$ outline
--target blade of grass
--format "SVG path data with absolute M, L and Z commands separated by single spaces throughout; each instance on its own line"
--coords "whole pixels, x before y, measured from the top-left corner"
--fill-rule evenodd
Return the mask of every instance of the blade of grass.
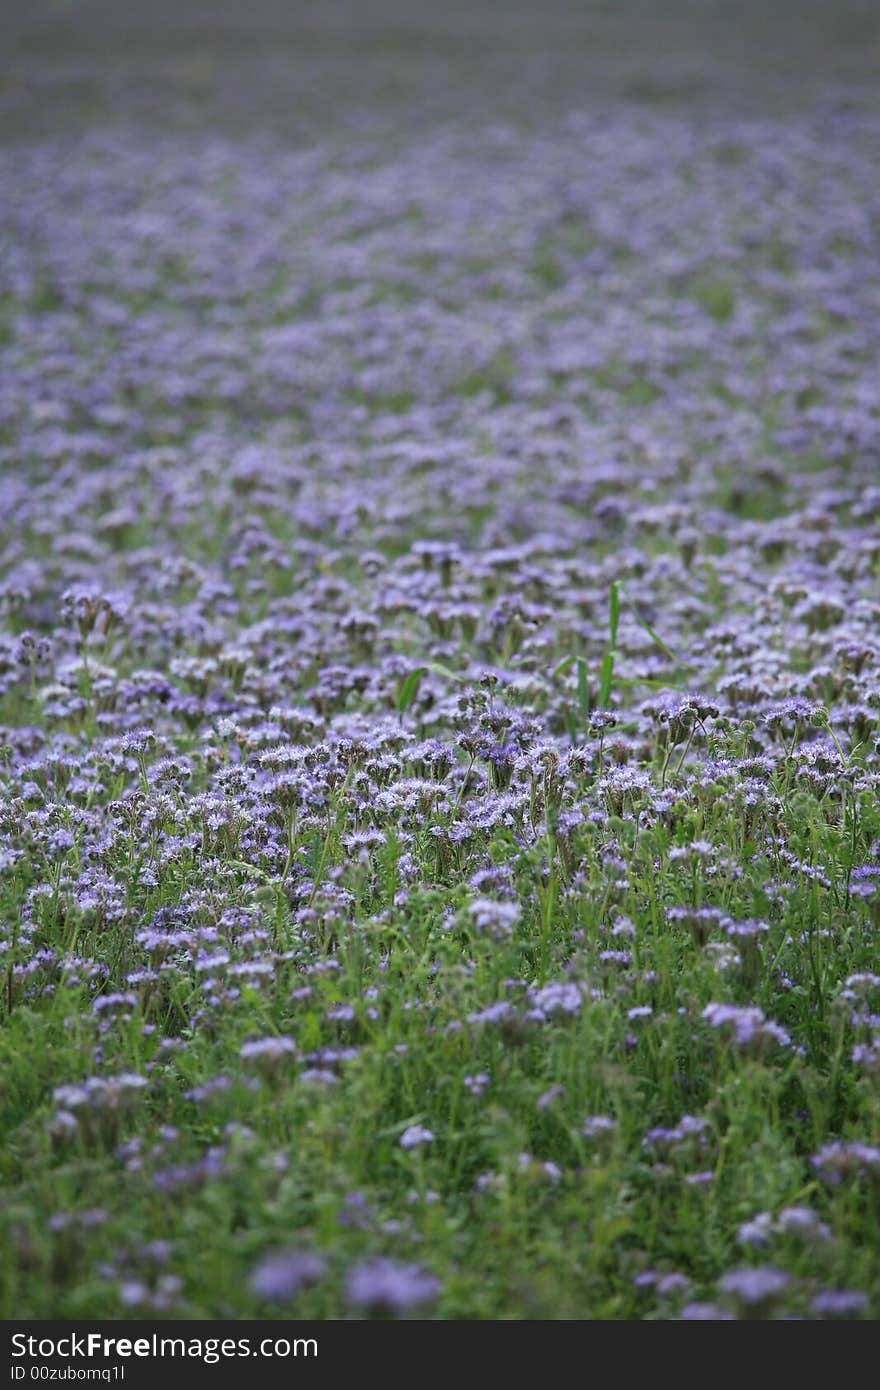
M 600 708 L 605 708 L 609 700 L 613 682 L 615 655 L 614 650 L 608 650 L 604 656 L 600 667 L 597 703 Z
M 620 581 L 616 581 L 612 586 L 612 596 L 620 594 L 629 602 L 638 623 L 670 660 L 681 666 L 688 666 L 676 654 L 659 636 L 651 625 L 640 612 Z
M 429 672 L 433 672 L 442 676 L 447 679 L 460 684 L 465 683 L 465 678 L 442 664 L 429 662 L 415 668 L 407 675 L 402 683 L 398 694 L 397 703 L 398 712 L 401 717 L 408 707 L 414 702 L 423 676 Z
M 613 581 L 610 588 L 609 609 L 610 651 L 616 650 L 620 607 L 620 592 L 621 586 L 619 581 Z
M 590 711 L 590 698 L 587 680 L 587 665 L 584 658 L 577 657 L 577 685 L 578 699 L 582 716 L 586 721 L 589 717 Z

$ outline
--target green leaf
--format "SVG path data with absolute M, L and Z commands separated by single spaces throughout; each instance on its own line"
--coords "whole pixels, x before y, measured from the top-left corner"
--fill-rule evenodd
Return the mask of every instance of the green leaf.
M 445 677 L 447 679 L 459 684 L 466 684 L 468 679 L 450 668 L 439 663 L 432 662 L 428 662 L 423 669 Z
M 420 666 L 411 671 L 404 680 L 399 691 L 397 702 L 398 713 L 402 716 L 405 711 L 415 700 L 422 677 L 428 670 L 428 666 Z
M 552 670 L 551 677 L 555 678 L 562 674 L 572 666 L 576 660 L 582 659 L 574 655 L 570 655 L 565 658 Z
M 673 661 L 680 665 L 688 665 L 681 661 L 665 642 L 661 639 L 650 624 L 639 611 L 633 601 L 626 592 L 621 582 L 617 581 L 615 585 L 612 585 L 612 589 L 616 588 L 627 600 L 631 605 L 637 622 L 648 634 L 657 646 Z
M 397 703 L 398 711 L 401 717 L 405 711 L 415 700 L 422 677 L 428 672 L 432 672 L 442 676 L 447 679 L 459 684 L 465 683 L 465 678 L 449 668 L 439 663 L 428 662 L 412 670 L 403 681 L 398 694 Z
M 600 669 L 599 678 L 598 704 L 600 708 L 607 707 L 612 687 L 615 658 L 614 650 L 609 650 L 603 658 Z
M 610 589 L 609 612 L 610 646 L 612 651 L 616 649 L 620 607 L 620 586 L 619 581 L 613 581 Z
M 587 680 L 587 665 L 584 657 L 577 657 L 577 690 L 580 709 L 585 720 L 589 719 L 590 709 L 590 698 Z

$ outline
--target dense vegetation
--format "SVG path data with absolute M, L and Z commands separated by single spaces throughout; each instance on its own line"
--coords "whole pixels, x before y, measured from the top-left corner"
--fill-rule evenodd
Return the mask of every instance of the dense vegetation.
M 357 129 L 319 142 L 187 127 L 148 136 L 137 122 L 35 133 L 0 150 L 0 613 L 0 1165 L 3 1309 L 18 1317 L 428 1314 L 449 1317 L 878 1316 L 880 1307 L 880 983 L 880 491 L 878 115 L 835 98 L 772 114 L 693 110 L 633 96 L 521 127 L 499 120 Z

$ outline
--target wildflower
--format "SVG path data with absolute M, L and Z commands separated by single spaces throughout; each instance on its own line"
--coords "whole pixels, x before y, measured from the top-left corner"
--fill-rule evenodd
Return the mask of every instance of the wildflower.
M 719 1003 L 709 1003 L 701 1014 L 713 1028 L 730 1032 L 736 1045 L 744 1048 L 751 1047 L 759 1049 L 767 1042 L 785 1047 L 792 1043 L 788 1033 L 772 1020 L 766 1019 L 762 1010 L 754 1007 L 742 1007 Z
M 764 1212 L 759 1214 L 747 1222 L 741 1224 L 738 1230 L 738 1239 L 742 1245 L 763 1246 L 768 1244 L 774 1228 L 772 1219 L 769 1213 Z
M 434 1303 L 440 1292 L 440 1281 L 417 1264 L 403 1264 L 387 1258 L 372 1258 L 360 1262 L 350 1270 L 346 1283 L 346 1298 L 349 1305 L 373 1316 L 399 1317 L 417 1311 L 422 1311 Z
M 285 1036 L 253 1040 L 242 1045 L 240 1055 L 242 1061 L 252 1064 L 268 1075 L 274 1074 L 283 1063 L 296 1055 L 296 1047 L 292 1038 Z
M 416 1124 L 407 1128 L 400 1137 L 399 1141 L 400 1147 L 406 1150 L 413 1150 L 429 1144 L 433 1141 L 434 1135 L 431 1130 L 423 1126 Z
M 880 1147 L 868 1145 L 860 1141 L 834 1141 L 821 1147 L 811 1158 L 811 1162 L 821 1178 L 835 1187 L 848 1178 L 858 1176 L 870 1172 L 880 1172 Z
M 510 937 L 513 933 L 520 916 L 519 904 L 479 897 L 469 905 L 468 914 L 478 932 L 488 934 L 494 941 L 501 941 Z
M 616 1121 L 611 1117 L 603 1115 L 595 1115 L 587 1117 L 583 1124 L 581 1131 L 585 1138 L 592 1139 L 613 1133 L 617 1126 Z
M 811 1302 L 811 1310 L 821 1318 L 858 1318 L 868 1311 L 869 1301 L 865 1293 L 845 1290 L 826 1290 L 815 1295 Z
M 724 1310 L 713 1304 L 705 1303 L 692 1303 L 685 1306 L 680 1313 L 680 1320 L 734 1320 L 734 1314 Z
M 741 1268 L 723 1276 L 719 1284 L 720 1290 L 730 1298 L 743 1316 L 754 1317 L 764 1317 L 779 1301 L 791 1286 L 791 1277 L 783 1271 L 770 1266 L 753 1268 Z
M 776 1221 L 776 1230 L 784 1234 L 795 1235 L 812 1241 L 826 1241 L 831 1239 L 832 1233 L 830 1229 L 809 1207 L 793 1206 L 781 1209 Z
M 475 1075 L 466 1075 L 464 1078 L 464 1084 L 467 1090 L 475 1097 L 480 1097 L 490 1082 L 490 1078 L 488 1073 L 479 1073 Z
M 278 1251 L 262 1259 L 250 1274 L 249 1284 L 252 1292 L 259 1298 L 267 1302 L 283 1304 L 292 1300 L 304 1288 L 318 1281 L 326 1271 L 326 1263 L 322 1258 L 310 1252 L 298 1250 Z
M 582 1007 L 583 993 L 581 986 L 574 982 L 552 982 L 531 993 L 531 1003 L 540 1016 L 552 1016 L 556 1014 L 574 1015 Z

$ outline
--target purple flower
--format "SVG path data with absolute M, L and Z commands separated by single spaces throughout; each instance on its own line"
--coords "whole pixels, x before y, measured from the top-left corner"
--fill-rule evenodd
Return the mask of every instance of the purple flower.
M 479 1098 L 490 1083 L 490 1077 L 488 1073 L 481 1072 L 474 1075 L 466 1075 L 464 1078 L 464 1086 L 473 1096 Z
M 250 1290 L 259 1298 L 267 1302 L 284 1303 L 291 1301 L 304 1288 L 318 1281 L 326 1271 L 326 1262 L 314 1253 L 297 1250 L 278 1251 L 264 1258 L 253 1270 L 249 1279 Z
M 406 1150 L 410 1150 L 430 1144 L 434 1138 L 433 1132 L 427 1128 L 417 1124 L 407 1128 L 400 1137 L 399 1141 L 400 1147 Z
M 812 1165 L 823 1179 L 835 1187 L 847 1178 L 861 1175 L 869 1171 L 880 1172 L 880 1147 L 865 1144 L 860 1141 L 834 1141 L 821 1147 L 811 1158 Z
M 617 1129 L 617 1123 L 614 1118 L 604 1115 L 594 1115 L 586 1118 L 582 1126 L 581 1132 L 585 1138 L 594 1139 L 604 1135 L 611 1135 Z
M 719 1289 L 730 1297 L 737 1307 L 751 1316 L 759 1315 L 770 1309 L 785 1293 L 791 1287 L 791 1276 L 785 1272 L 771 1266 L 736 1269 L 723 1276 L 719 1283 Z
M 687 1305 L 681 1310 L 680 1320 L 735 1320 L 734 1315 L 728 1311 L 724 1310 L 713 1304 L 696 1302 Z
M 553 1106 L 557 1100 L 561 1098 L 565 1093 L 565 1087 L 557 1083 L 541 1094 L 536 1103 L 536 1107 L 539 1112 L 543 1112 Z
M 790 1045 L 791 1037 L 781 1026 L 766 1018 L 761 1009 L 753 1007 L 742 1007 L 721 1003 L 711 1003 L 704 1008 L 702 1015 L 713 1028 L 729 1030 L 737 1046 L 744 1047 L 755 1046 L 759 1047 L 766 1042 L 786 1046 Z
M 572 1015 L 578 1012 L 582 1005 L 583 995 L 581 987 L 576 982 L 552 982 L 534 991 L 531 996 L 532 1005 L 543 1015 L 550 1016 L 558 1013 Z
M 373 1258 L 360 1262 L 350 1271 L 346 1283 L 346 1299 L 349 1304 L 373 1316 L 402 1316 L 415 1311 L 424 1309 L 435 1301 L 440 1291 L 440 1281 L 418 1264 L 403 1264 L 387 1258 Z
M 863 1292 L 842 1290 L 826 1290 L 817 1294 L 812 1300 L 811 1305 L 812 1311 L 821 1317 L 842 1319 L 857 1318 L 868 1312 L 869 1300 Z
M 656 1292 L 663 1297 L 670 1297 L 683 1296 L 690 1288 L 691 1284 L 689 1278 L 678 1271 L 658 1276 L 655 1284 Z
M 240 1047 L 240 1056 L 243 1062 L 249 1063 L 268 1075 L 274 1074 L 288 1061 L 296 1056 L 296 1046 L 292 1038 L 272 1036 L 248 1042 Z
M 521 914 L 517 903 L 499 901 L 480 896 L 469 905 L 468 914 L 477 931 L 482 934 L 486 934 L 496 941 L 501 941 L 512 936 Z
M 768 1244 L 773 1230 L 773 1223 L 769 1213 L 760 1213 L 750 1220 L 740 1225 L 738 1232 L 738 1239 L 742 1245 L 763 1246 Z

